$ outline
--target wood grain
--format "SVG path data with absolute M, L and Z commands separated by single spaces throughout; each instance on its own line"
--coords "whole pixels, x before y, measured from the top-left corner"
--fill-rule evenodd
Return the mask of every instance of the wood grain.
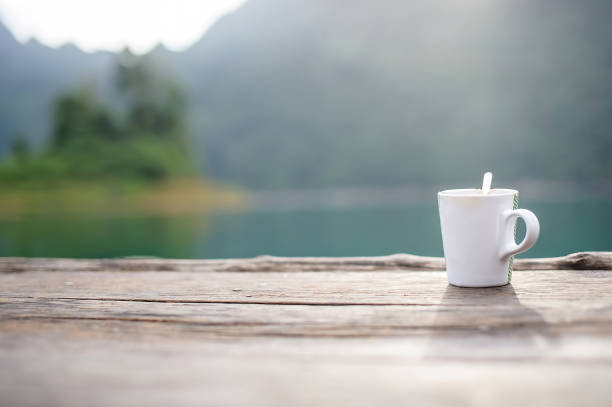
M 227 271 L 237 272 L 258 271 L 283 271 L 287 272 L 308 271 L 332 271 L 336 270 L 365 271 L 398 270 L 445 270 L 444 258 L 418 256 L 409 254 L 394 254 L 389 256 L 369 257 L 353 257 L 343 258 L 307 257 L 308 258 L 263 256 L 247 259 L 228 259 L 194 260 L 142 258 L 106 259 L 60 259 L 0 258 L 0 273 L 6 273 L 28 271 L 51 271 L 55 270 L 74 271 Z M 580 252 L 561 257 L 534 259 L 517 259 L 514 263 L 515 270 L 612 270 L 612 252 Z
M 192 406 L 287 406 L 336 405 L 502 406 L 607 406 L 612 404 L 612 272 L 607 265 L 608 254 L 596 253 L 545 260 L 530 260 L 524 265 L 540 269 L 514 272 L 512 285 L 486 289 L 468 289 L 449 286 L 444 271 L 406 270 L 416 263 L 385 259 L 291 259 L 292 267 L 275 258 L 206 261 L 146 259 L 96 260 L 47 260 L 1 259 L 0 271 L 0 405 L 13 406 Z M 555 264 L 571 264 L 572 269 L 545 269 Z
M 247 273 L 215 272 L 178 273 L 172 272 L 77 272 L 71 271 L 35 272 L 0 274 L 0 296 L 6 298 L 36 298 L 163 302 L 186 303 L 221 303 L 299 305 L 438 305 L 443 298 L 451 305 L 465 305 L 469 303 L 485 306 L 526 301 L 532 304 L 544 304 L 560 308 L 582 303 L 604 306 L 612 299 L 612 271 L 579 271 L 554 270 L 550 271 L 527 271 L 514 273 L 512 286 L 481 289 L 461 289 L 448 285 L 445 272 L 416 272 L 394 271 L 359 272 L 251 272 Z

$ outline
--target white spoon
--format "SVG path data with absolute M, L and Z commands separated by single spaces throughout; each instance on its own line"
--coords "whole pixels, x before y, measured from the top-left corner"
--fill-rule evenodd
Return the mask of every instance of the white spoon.
M 483 179 L 482 188 L 482 194 L 486 196 L 489 192 L 491 187 L 492 181 L 492 173 L 487 171 L 484 175 Z

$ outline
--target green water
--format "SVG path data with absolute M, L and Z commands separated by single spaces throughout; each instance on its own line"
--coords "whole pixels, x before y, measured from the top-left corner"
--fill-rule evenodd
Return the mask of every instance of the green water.
M 0 220 L 0 256 L 76 257 L 89 258 L 129 256 L 151 256 L 183 258 L 211 258 L 248 257 L 264 254 L 284 256 L 366 256 L 405 252 L 421 255 L 439 256 L 443 254 L 436 203 L 430 205 L 418 204 L 368 208 L 329 208 L 302 210 L 262 211 L 200 215 L 121 217 L 40 217 L 21 220 Z M 536 213 L 541 223 L 541 236 L 535 247 L 522 256 L 535 257 L 558 256 L 577 251 L 612 250 L 612 201 L 582 201 L 556 203 L 536 202 L 523 205 Z M 519 224 L 519 238 L 522 233 L 523 224 Z

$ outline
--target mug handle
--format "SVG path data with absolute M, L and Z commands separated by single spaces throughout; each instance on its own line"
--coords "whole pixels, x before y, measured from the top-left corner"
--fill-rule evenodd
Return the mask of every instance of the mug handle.
M 500 253 L 501 260 L 504 260 L 513 255 L 527 251 L 533 246 L 539 237 L 540 229 L 539 221 L 538 220 L 534 213 L 526 209 L 516 209 L 512 210 L 507 210 L 502 213 L 502 227 L 508 227 L 515 224 L 516 219 L 520 217 L 524 220 L 526 227 L 526 234 L 522 242 L 518 244 L 516 244 L 513 238 L 502 246 Z

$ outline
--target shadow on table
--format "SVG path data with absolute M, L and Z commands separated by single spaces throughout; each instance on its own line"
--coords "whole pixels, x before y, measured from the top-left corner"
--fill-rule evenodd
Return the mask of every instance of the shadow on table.
M 522 304 L 519 299 L 512 285 L 492 288 L 464 288 L 448 285 L 441 300 L 432 325 L 432 331 L 426 353 L 426 357 L 462 358 L 498 358 L 537 357 L 539 350 L 551 335 L 550 328 L 540 313 Z

